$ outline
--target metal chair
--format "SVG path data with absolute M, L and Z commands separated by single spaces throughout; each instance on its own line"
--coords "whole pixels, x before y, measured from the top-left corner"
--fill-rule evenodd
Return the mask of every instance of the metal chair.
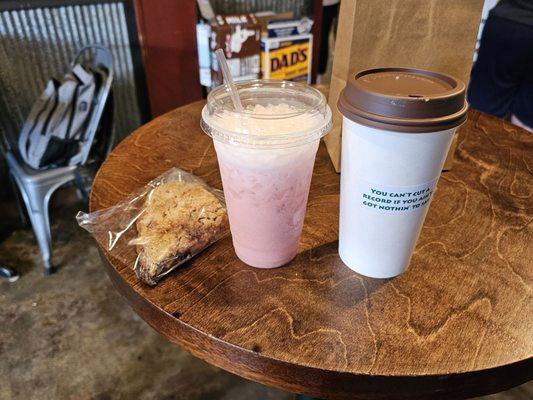
M 73 165 L 42 170 L 36 170 L 31 168 L 23 162 L 14 148 L 10 145 L 5 154 L 10 173 L 19 189 L 31 222 L 40 250 L 43 261 L 45 275 L 52 273 L 51 250 L 51 234 L 48 207 L 51 196 L 59 187 L 73 180 L 84 196 L 87 196 L 80 173 L 82 167 L 87 164 L 94 140 L 105 113 L 112 116 L 112 101 L 111 88 L 113 77 L 113 61 L 111 53 L 106 47 L 99 45 L 89 45 L 80 50 L 73 61 L 72 66 L 79 63 L 93 69 L 103 69 L 106 73 L 93 104 L 93 108 L 87 124 L 84 143 L 82 147 L 80 159 L 77 165 Z M 114 138 L 114 132 L 110 121 L 108 134 L 104 150 L 104 159 L 111 150 Z

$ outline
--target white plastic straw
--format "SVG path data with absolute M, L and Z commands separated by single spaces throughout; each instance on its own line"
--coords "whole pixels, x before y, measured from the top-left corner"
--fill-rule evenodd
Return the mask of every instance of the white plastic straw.
M 235 110 L 239 112 L 243 111 L 243 107 L 239 96 L 230 72 L 224 53 L 223 49 L 219 49 L 215 52 L 217 57 L 219 66 L 222 72 L 223 77 L 230 90 L 230 94 L 234 105 Z

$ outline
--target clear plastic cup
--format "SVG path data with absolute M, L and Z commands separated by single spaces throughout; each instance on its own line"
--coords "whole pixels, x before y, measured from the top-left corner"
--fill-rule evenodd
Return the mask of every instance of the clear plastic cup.
M 234 248 L 238 257 L 247 264 L 259 268 L 274 268 L 285 264 L 294 258 L 297 252 L 303 225 L 314 162 L 320 139 L 331 129 L 331 112 L 322 93 L 307 85 L 289 81 L 252 80 L 235 84 L 245 111 L 235 112 L 228 87 L 219 86 L 209 94 L 207 104 L 202 111 L 201 128 L 214 140 L 227 206 Z

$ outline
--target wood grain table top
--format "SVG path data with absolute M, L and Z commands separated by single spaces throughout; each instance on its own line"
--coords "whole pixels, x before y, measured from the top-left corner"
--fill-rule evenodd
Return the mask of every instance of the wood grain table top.
M 161 281 L 155 289 L 138 282 L 130 265 L 123 265 L 102 249 L 109 276 L 137 313 L 157 331 L 205 361 L 249 379 L 297 393 L 330 398 L 383 399 L 465 398 L 503 390 L 533 378 L 533 306 L 532 297 L 533 223 L 533 135 L 496 118 L 470 110 L 468 122 L 460 129 L 455 163 L 451 171 L 443 173 L 408 271 L 395 279 L 381 280 L 362 277 L 344 266 L 337 254 L 339 181 L 322 143 L 318 150 L 299 255 L 287 266 L 272 270 L 258 270 L 244 264 L 235 256 L 230 238 L 223 239 Z M 222 188 L 212 140 L 198 128 L 203 101 L 171 111 L 137 130 L 118 145 L 96 175 L 89 208 L 95 210 L 113 205 L 153 178 L 176 166 L 198 175 L 214 187 Z

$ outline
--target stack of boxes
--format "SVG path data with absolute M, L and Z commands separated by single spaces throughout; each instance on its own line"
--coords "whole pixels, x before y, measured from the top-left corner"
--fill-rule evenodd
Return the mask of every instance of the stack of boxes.
M 220 48 L 224 50 L 233 77 L 235 81 L 260 78 L 269 79 L 300 80 L 310 83 L 311 78 L 312 50 L 312 36 L 311 32 L 313 21 L 308 18 L 296 19 L 279 19 L 291 16 L 268 13 L 261 14 L 219 15 L 214 16 L 208 21 L 202 21 L 197 26 L 197 38 L 201 84 L 208 89 L 214 88 L 222 83 L 222 75 L 218 68 L 215 51 Z

